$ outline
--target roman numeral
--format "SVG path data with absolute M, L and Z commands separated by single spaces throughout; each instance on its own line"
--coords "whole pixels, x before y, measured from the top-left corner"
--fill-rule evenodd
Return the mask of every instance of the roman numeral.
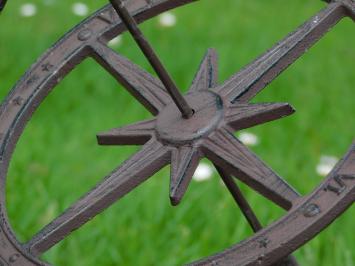
M 335 184 L 328 184 L 326 188 L 326 190 L 332 191 L 338 195 L 340 195 L 347 187 L 347 186 L 344 181 L 345 180 L 354 180 L 355 178 L 355 176 L 351 175 L 338 175 L 334 177 Z

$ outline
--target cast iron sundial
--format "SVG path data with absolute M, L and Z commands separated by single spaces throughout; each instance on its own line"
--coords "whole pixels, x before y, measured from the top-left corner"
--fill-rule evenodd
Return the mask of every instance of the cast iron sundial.
M 348 208 L 353 203 L 355 196 L 355 142 L 350 146 L 349 150 L 320 186 L 309 195 L 300 195 L 233 135 L 235 131 L 247 128 L 290 115 L 295 111 L 288 103 L 250 103 L 252 98 L 315 43 L 333 26 L 344 17 L 355 18 L 355 2 L 351 0 L 330 0 L 325 8 L 263 55 L 221 84 L 217 84 L 217 53 L 209 48 L 186 95 L 181 94 L 136 24 L 146 20 L 167 10 L 189 3 L 194 0 L 130 0 L 126 1 L 110 0 L 111 4 L 100 10 L 72 30 L 38 60 L 16 85 L 1 107 L 0 120 L 1 228 L 0 265 L 48 265 L 39 258 L 46 251 L 167 165 L 171 165 L 170 199 L 173 206 L 180 203 L 199 161 L 205 157 L 214 164 L 224 182 L 255 232 L 253 236 L 220 253 L 191 264 L 194 265 L 298 265 L 291 253 L 315 236 Z M 77 65 L 88 57 L 92 57 L 109 71 L 129 92 L 153 114 L 154 118 L 97 134 L 99 145 L 142 145 L 141 149 L 104 179 L 98 185 L 45 227 L 26 243 L 19 243 L 8 222 L 5 205 L 5 178 L 13 150 L 26 124 L 36 109 L 54 87 Z M 258 220 L 232 177 L 239 179 L 269 200 L 287 210 L 286 215 L 263 230 Z M 158 75 L 159 80 L 109 48 L 107 42 L 125 30 L 129 30 Z M 1 8 L 6 1 L 0 1 Z

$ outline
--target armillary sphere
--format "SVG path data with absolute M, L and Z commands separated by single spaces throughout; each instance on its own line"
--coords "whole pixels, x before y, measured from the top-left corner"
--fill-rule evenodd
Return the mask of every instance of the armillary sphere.
M 323 36 L 328 30 L 345 17 L 355 18 L 355 0 L 338 0 L 328 1 L 327 6 L 257 59 L 221 84 L 217 84 L 217 54 L 212 48 L 208 50 L 186 95 L 181 94 L 137 25 L 163 12 L 190 3 L 194 0 L 111 0 L 110 4 L 103 8 L 74 28 L 36 62 L 16 85 L 1 106 L 0 121 L 1 231 L 0 240 L 0 265 L 49 265 L 38 258 L 46 251 L 167 165 L 171 165 L 170 199 L 174 206 L 181 201 L 199 161 L 205 157 L 213 163 L 255 232 L 253 236 L 217 254 L 193 263 L 190 265 L 297 265 L 296 260 L 290 254 L 315 236 L 348 208 L 353 203 L 355 196 L 355 142 L 351 145 L 348 151 L 324 181 L 310 195 L 300 195 L 288 184 L 236 138 L 233 132 L 290 115 L 295 111 L 288 103 L 250 103 L 251 99 Z M 94 188 L 41 230 L 26 243 L 19 243 L 8 221 L 5 204 L 5 188 L 8 166 L 15 146 L 31 116 L 48 94 L 67 74 L 87 57 L 92 57 L 117 79 L 132 95 L 152 113 L 154 118 L 97 134 L 99 145 L 142 145 L 141 149 L 105 178 Z M 285 216 L 263 229 L 232 177 L 237 178 L 274 203 L 287 210 Z M 157 79 L 108 47 L 107 42 L 127 29 L 128 29 L 158 75 Z

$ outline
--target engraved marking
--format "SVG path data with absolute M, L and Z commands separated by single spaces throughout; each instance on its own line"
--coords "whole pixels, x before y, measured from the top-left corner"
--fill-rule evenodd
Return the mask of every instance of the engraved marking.
M 0 266 L 8 266 L 8 264 L 0 255 Z
M 19 257 L 20 259 L 20 254 L 16 253 L 17 254 L 13 254 L 11 257 L 10 255 L 9 262 L 12 263 L 16 262 Z
M 39 79 L 40 78 L 36 75 L 33 75 L 28 81 L 27 79 L 26 85 L 29 86 L 30 85 Z
M 12 103 L 19 106 L 22 105 L 23 101 L 23 98 L 19 96 L 15 98 L 12 100 Z
M 4 235 L 5 234 L 0 231 L 0 244 L 3 249 L 7 247 L 7 243 L 6 239 L 7 240 Z
M 90 37 L 91 39 L 92 34 L 92 30 L 88 29 L 83 29 L 82 31 L 78 33 L 78 39 L 81 41 L 85 41 L 89 39 Z
M 261 238 L 258 242 L 259 244 L 259 248 L 266 248 L 270 242 L 270 240 L 266 237 Z
M 319 214 L 320 212 L 321 214 L 321 211 L 318 205 L 313 203 L 308 205 L 304 208 L 303 213 L 303 215 L 306 217 L 313 217 Z
M 337 194 L 338 195 L 342 194 L 345 190 L 346 190 L 347 186 L 343 180 L 351 180 L 355 179 L 355 176 L 349 175 L 339 175 L 334 177 L 335 184 L 328 184 L 325 190 L 331 191 Z
M 258 258 L 257 262 L 258 262 L 259 265 L 262 265 L 265 255 L 263 254 L 261 254 Z
M 110 10 L 106 12 L 101 12 L 103 13 L 99 14 L 98 18 L 103 21 L 109 24 L 112 24 L 114 21 L 114 15 L 112 11 L 112 9 L 110 9 Z
M 42 65 L 41 66 L 42 71 L 46 71 L 47 72 L 51 70 L 54 66 L 51 64 L 47 62 L 48 63 L 46 63 Z
M 154 1 L 152 0 L 145 0 L 148 5 L 148 7 L 151 7 L 154 3 Z
M 355 180 L 355 175 L 341 175 L 341 178 L 347 180 Z

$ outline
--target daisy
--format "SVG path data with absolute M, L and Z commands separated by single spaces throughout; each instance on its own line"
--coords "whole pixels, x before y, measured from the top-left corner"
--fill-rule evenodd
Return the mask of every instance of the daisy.
M 205 180 L 211 179 L 211 178 L 213 174 L 213 170 L 211 166 L 209 164 L 205 163 L 201 162 L 203 163 L 200 163 L 195 172 L 193 176 L 193 179 L 198 182 L 207 181 Z
M 165 12 L 159 16 L 159 24 L 163 27 L 171 27 L 176 25 L 176 20 L 177 20 L 175 15 L 170 12 Z
M 316 172 L 321 176 L 327 176 L 338 162 L 338 158 L 337 158 L 333 156 L 324 155 L 322 156 L 321 157 L 319 163 L 316 167 Z
M 114 38 L 108 42 L 108 45 L 111 47 L 116 47 L 120 46 L 122 42 L 122 37 L 120 36 L 118 36 Z
M 239 134 L 239 140 L 244 144 L 248 146 L 254 146 L 258 145 L 259 141 L 258 137 L 255 134 L 247 132 L 243 132 Z
M 87 5 L 83 3 L 79 2 L 72 4 L 72 11 L 75 15 L 80 16 L 85 16 L 89 13 L 89 9 Z
M 20 15 L 24 17 L 31 17 L 35 15 L 36 15 L 37 11 L 37 9 L 36 5 L 35 5 L 31 3 L 26 3 L 22 5 L 21 4 L 20 11 Z

